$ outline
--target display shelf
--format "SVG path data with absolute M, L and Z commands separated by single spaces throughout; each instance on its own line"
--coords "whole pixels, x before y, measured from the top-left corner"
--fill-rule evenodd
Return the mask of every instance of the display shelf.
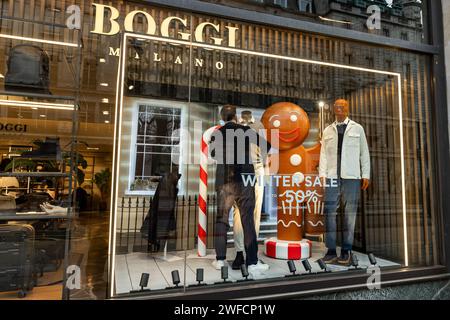
M 71 96 L 57 96 L 49 94 L 41 94 L 25 92 L 15 91 L 0 91 L 0 95 L 3 96 L 25 97 L 30 98 L 46 99 L 51 100 L 62 100 L 75 101 L 77 97 Z
M 71 218 L 73 216 L 66 214 L 52 214 L 30 213 L 25 213 L 23 214 L 0 214 L 0 221 L 17 221 L 38 220 L 56 220 L 58 219 L 63 220 Z
M 0 173 L 0 177 L 70 177 L 70 173 L 52 172 L 2 172 L 4 173 Z

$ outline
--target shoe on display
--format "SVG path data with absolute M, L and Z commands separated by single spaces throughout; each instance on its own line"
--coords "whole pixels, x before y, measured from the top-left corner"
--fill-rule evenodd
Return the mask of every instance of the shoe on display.
M 220 269 L 228 264 L 224 261 L 226 260 L 215 260 L 212 262 L 212 266 L 217 270 L 222 270 Z
M 52 208 L 45 207 L 44 205 L 40 205 L 41 210 L 49 214 L 67 214 L 69 209 L 60 207 L 55 206 Z
M 239 252 L 239 250 L 236 255 L 236 257 L 232 264 L 232 269 L 235 270 L 240 270 L 242 265 L 245 263 L 243 252 Z
M 267 271 L 271 268 L 270 267 L 268 264 L 262 263 L 258 260 L 257 264 L 249 265 L 248 268 L 248 272 L 251 273 L 259 273 Z
M 322 259 L 324 263 L 328 264 L 332 264 L 337 262 L 338 260 L 337 254 L 336 254 L 335 250 L 328 250 L 328 251 Z
M 351 256 L 349 252 L 342 252 L 338 259 L 337 260 L 338 264 L 348 266 L 351 264 Z

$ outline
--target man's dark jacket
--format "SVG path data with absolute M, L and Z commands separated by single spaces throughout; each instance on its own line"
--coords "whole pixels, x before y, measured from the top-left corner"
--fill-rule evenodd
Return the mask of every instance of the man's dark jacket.
M 267 153 L 270 149 L 270 144 L 261 136 L 248 126 L 243 126 L 234 122 L 227 122 L 224 126 L 213 132 L 210 143 L 210 153 L 212 158 L 217 162 L 216 175 L 216 188 L 222 185 L 230 183 L 239 183 L 243 184 L 243 175 L 255 175 L 254 167 L 251 155 L 251 143 L 257 144 L 260 148 L 263 161 L 267 158 Z

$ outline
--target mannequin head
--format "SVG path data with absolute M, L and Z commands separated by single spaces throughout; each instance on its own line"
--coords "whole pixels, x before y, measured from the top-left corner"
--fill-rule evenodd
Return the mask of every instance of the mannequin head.
M 253 116 L 251 111 L 246 110 L 241 112 L 241 124 L 246 125 L 247 125 L 253 122 Z
M 347 100 L 343 99 L 339 99 L 335 101 L 334 106 L 333 108 L 336 119 L 339 122 L 343 122 L 348 117 L 349 113 L 349 103 Z
M 236 122 L 237 120 L 236 111 L 236 107 L 231 105 L 227 105 L 223 106 L 220 112 L 220 114 L 222 121 L 227 122 L 232 121 Z

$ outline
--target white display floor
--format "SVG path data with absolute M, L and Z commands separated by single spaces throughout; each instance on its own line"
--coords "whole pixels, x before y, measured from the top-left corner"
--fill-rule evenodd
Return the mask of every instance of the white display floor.
M 186 252 L 187 261 L 186 270 L 184 261 L 185 251 L 169 252 L 164 260 L 163 253 L 152 254 L 144 253 L 135 253 L 120 255 L 116 255 L 116 265 L 115 276 L 116 294 L 123 294 L 131 291 L 140 289 L 139 285 L 140 279 L 142 273 L 149 273 L 150 277 L 149 284 L 147 288 L 153 290 L 165 289 L 166 287 L 173 286 L 171 272 L 178 269 L 181 281 L 180 286 L 184 284 L 184 273 L 186 272 L 187 285 L 196 284 L 196 268 L 204 268 L 204 282 L 210 284 L 221 281 L 221 272 L 213 268 L 211 264 L 215 257 L 214 250 L 208 250 L 208 256 L 201 258 L 197 257 L 195 249 Z M 259 275 L 254 279 L 282 278 L 289 273 L 289 271 L 286 260 L 278 260 L 266 257 L 264 254 L 264 248 L 260 244 L 259 253 L 259 258 L 270 266 L 269 270 L 263 274 Z M 318 265 L 315 261 L 321 258 L 327 250 L 322 242 L 313 242 L 312 257 L 309 261 L 313 269 L 313 273 L 321 271 Z M 234 248 L 228 248 L 227 257 L 229 264 L 229 281 L 235 281 L 243 279 L 239 270 L 236 271 L 231 269 L 231 264 L 235 256 L 235 252 Z M 362 268 L 366 267 L 370 265 L 367 255 L 357 252 L 353 252 L 358 256 L 359 264 Z M 379 267 L 396 266 L 400 265 L 396 263 L 376 257 Z M 346 271 L 349 267 L 334 265 L 328 265 L 329 271 Z M 306 273 L 300 261 L 295 261 L 297 273 Z

